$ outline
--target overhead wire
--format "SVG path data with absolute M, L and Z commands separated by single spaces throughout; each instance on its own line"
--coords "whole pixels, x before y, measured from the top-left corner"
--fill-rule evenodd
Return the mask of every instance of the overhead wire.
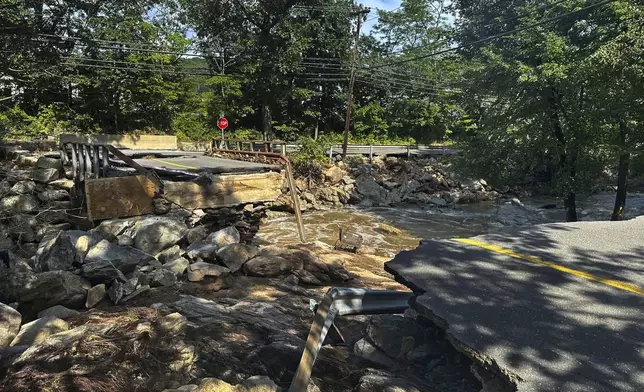
M 562 19 L 568 16 L 573 15 L 617 1 L 618 0 L 604 0 L 594 4 L 583 8 L 550 18 L 525 26 L 501 33 L 470 42 L 428 54 L 383 64 L 372 67 L 371 69 L 375 69 L 394 65 L 398 65 L 420 60 L 440 55 L 451 52 L 457 51 L 461 49 L 477 45 L 483 43 L 495 40 L 502 37 L 524 31 L 555 21 Z

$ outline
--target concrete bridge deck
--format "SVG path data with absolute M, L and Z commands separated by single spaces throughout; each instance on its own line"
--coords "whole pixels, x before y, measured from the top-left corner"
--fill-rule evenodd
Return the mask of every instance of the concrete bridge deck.
M 541 225 L 522 230 L 462 239 L 423 242 L 418 249 L 400 254 L 386 265 L 386 269 L 419 294 L 414 305 L 419 312 L 442 326 L 461 350 L 475 359 L 493 361 L 507 378 L 516 381 L 517 391 L 563 391 L 567 392 L 620 391 L 644 391 L 644 217 L 629 221 L 619 222 L 584 222 Z

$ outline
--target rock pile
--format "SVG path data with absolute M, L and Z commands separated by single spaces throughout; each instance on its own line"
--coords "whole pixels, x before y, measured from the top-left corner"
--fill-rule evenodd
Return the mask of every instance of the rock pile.
M 458 180 L 450 164 L 442 160 L 433 158 L 413 160 L 409 161 L 390 157 L 385 159 L 375 158 L 372 163 L 364 163 L 364 160 L 354 160 L 351 166 L 340 162 L 323 170 L 317 175 L 296 179 L 296 185 L 300 194 L 302 210 L 323 210 L 348 204 L 358 204 L 362 206 L 389 206 L 401 203 L 417 204 L 428 207 L 447 207 L 455 204 L 494 200 L 500 197 L 500 193 L 494 190 L 483 179 L 463 181 Z M 286 196 L 280 199 L 281 204 L 291 205 Z
M 53 158 L 41 157 L 36 160 L 34 169 L 25 169 L 15 166 L 7 170 L 0 183 L 0 249 L 9 249 L 22 256 L 28 258 L 34 255 L 37 248 L 37 244 L 45 237 L 62 230 L 71 229 L 68 213 L 71 209 L 70 192 L 74 186 L 74 182 L 64 178 L 60 160 Z

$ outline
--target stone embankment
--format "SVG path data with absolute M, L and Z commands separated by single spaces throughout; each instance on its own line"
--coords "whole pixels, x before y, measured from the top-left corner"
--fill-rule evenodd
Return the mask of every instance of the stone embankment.
M 508 193 L 509 189 L 495 190 L 484 180 L 459 180 L 448 160 L 436 158 L 420 159 L 408 161 L 392 157 L 383 159 L 376 157 L 372 163 L 366 163 L 362 160 L 352 160 L 350 165 L 341 162 L 324 168 L 318 172 L 301 175 L 295 182 L 302 199 L 301 210 L 322 210 L 341 207 L 348 204 L 355 204 L 363 207 L 382 206 L 392 206 L 403 203 L 414 204 L 428 208 L 437 208 L 448 207 L 458 204 L 471 203 L 499 199 L 502 192 Z M 290 202 L 286 194 L 277 204 L 289 206 Z

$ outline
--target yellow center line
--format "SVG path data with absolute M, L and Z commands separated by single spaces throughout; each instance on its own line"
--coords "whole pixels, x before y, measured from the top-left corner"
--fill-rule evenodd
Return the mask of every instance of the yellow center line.
M 198 168 L 193 166 L 185 165 L 168 161 L 163 160 L 156 158 L 152 158 L 150 159 L 159 162 L 177 167 L 197 170 Z
M 593 281 L 599 282 L 613 287 L 640 295 L 644 295 L 644 289 L 632 284 L 604 278 L 585 272 L 566 267 L 552 262 L 543 260 L 535 256 L 527 255 L 515 252 L 512 250 L 466 238 L 457 238 L 453 240 L 466 244 L 472 245 L 478 247 L 497 253 L 509 256 L 518 259 L 529 261 L 536 264 L 544 266 Z

